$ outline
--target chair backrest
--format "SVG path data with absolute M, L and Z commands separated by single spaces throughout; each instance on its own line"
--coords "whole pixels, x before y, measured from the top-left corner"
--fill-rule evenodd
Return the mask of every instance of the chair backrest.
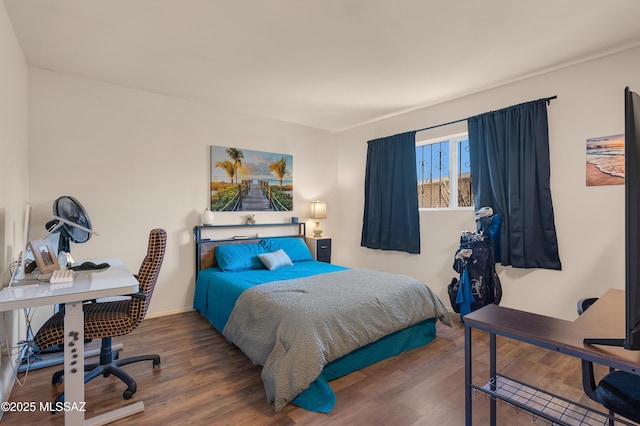
M 147 254 L 140 267 L 138 275 L 136 277 L 139 283 L 139 291 L 144 293 L 146 297 L 144 300 L 134 298 L 131 302 L 131 313 L 133 321 L 133 327 L 136 327 L 144 318 L 148 309 L 161 267 L 165 253 L 167 236 L 165 229 L 154 229 L 150 231 Z

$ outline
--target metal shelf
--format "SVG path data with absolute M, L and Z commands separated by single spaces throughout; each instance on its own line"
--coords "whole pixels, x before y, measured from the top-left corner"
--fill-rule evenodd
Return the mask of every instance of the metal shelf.
M 298 236 L 305 237 L 306 225 L 304 222 L 293 223 L 287 222 L 282 223 L 252 224 L 233 224 L 211 225 L 198 225 L 193 227 L 195 242 L 209 241 L 209 238 L 202 239 L 202 231 L 209 229 L 213 230 L 218 229 L 245 228 L 244 229 L 264 228 L 269 227 L 297 227 L 297 234 L 291 236 Z M 233 239 L 231 238 L 223 238 L 220 240 Z
M 303 222 L 294 223 L 290 222 L 283 222 L 281 223 L 267 223 L 245 224 L 232 224 L 210 225 L 198 225 L 193 228 L 201 228 L 205 229 L 210 228 L 222 228 L 245 227 L 265 227 L 288 226 L 298 226 L 306 224 Z
M 636 426 L 635 424 L 572 401 L 568 399 L 555 395 L 505 376 L 497 375 L 483 386 L 471 385 L 475 390 L 488 395 L 493 398 L 503 401 L 517 408 L 533 414 L 535 419 L 539 418 L 548 421 L 551 425 L 572 426 L 587 425 L 591 426 L 596 425 L 608 426 L 612 420 L 621 425 Z

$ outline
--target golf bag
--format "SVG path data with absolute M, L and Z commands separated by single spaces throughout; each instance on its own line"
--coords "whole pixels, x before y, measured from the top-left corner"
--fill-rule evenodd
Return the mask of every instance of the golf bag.
M 492 303 L 499 304 L 502 296 L 502 289 L 500 281 L 495 269 L 495 244 L 500 226 L 500 215 L 493 215 L 492 208 L 484 207 L 476 213 L 477 230 L 473 232 L 466 231 L 461 233 L 460 246 L 454 257 L 453 269 L 460 274 L 460 279 L 454 278 L 448 286 L 448 292 L 451 304 L 456 313 L 460 313 L 461 317 L 484 306 Z

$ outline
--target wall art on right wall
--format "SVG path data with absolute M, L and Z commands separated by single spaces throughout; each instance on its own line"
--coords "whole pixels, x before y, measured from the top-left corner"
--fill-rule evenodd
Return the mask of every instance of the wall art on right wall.
M 624 134 L 600 137 L 587 139 L 586 144 L 586 185 L 591 186 L 614 185 L 623 185 L 625 181 L 624 158 Z

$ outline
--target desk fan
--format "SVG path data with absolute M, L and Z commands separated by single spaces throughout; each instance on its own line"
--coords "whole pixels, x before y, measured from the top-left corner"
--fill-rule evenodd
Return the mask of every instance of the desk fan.
M 62 196 L 55 200 L 53 204 L 53 211 L 54 219 L 45 224 L 49 233 L 60 232 L 60 239 L 58 251 L 70 252 L 70 241 L 78 244 L 87 242 L 91 238 L 92 234 L 98 235 L 92 228 L 90 219 L 86 211 L 80 202 L 71 196 Z

